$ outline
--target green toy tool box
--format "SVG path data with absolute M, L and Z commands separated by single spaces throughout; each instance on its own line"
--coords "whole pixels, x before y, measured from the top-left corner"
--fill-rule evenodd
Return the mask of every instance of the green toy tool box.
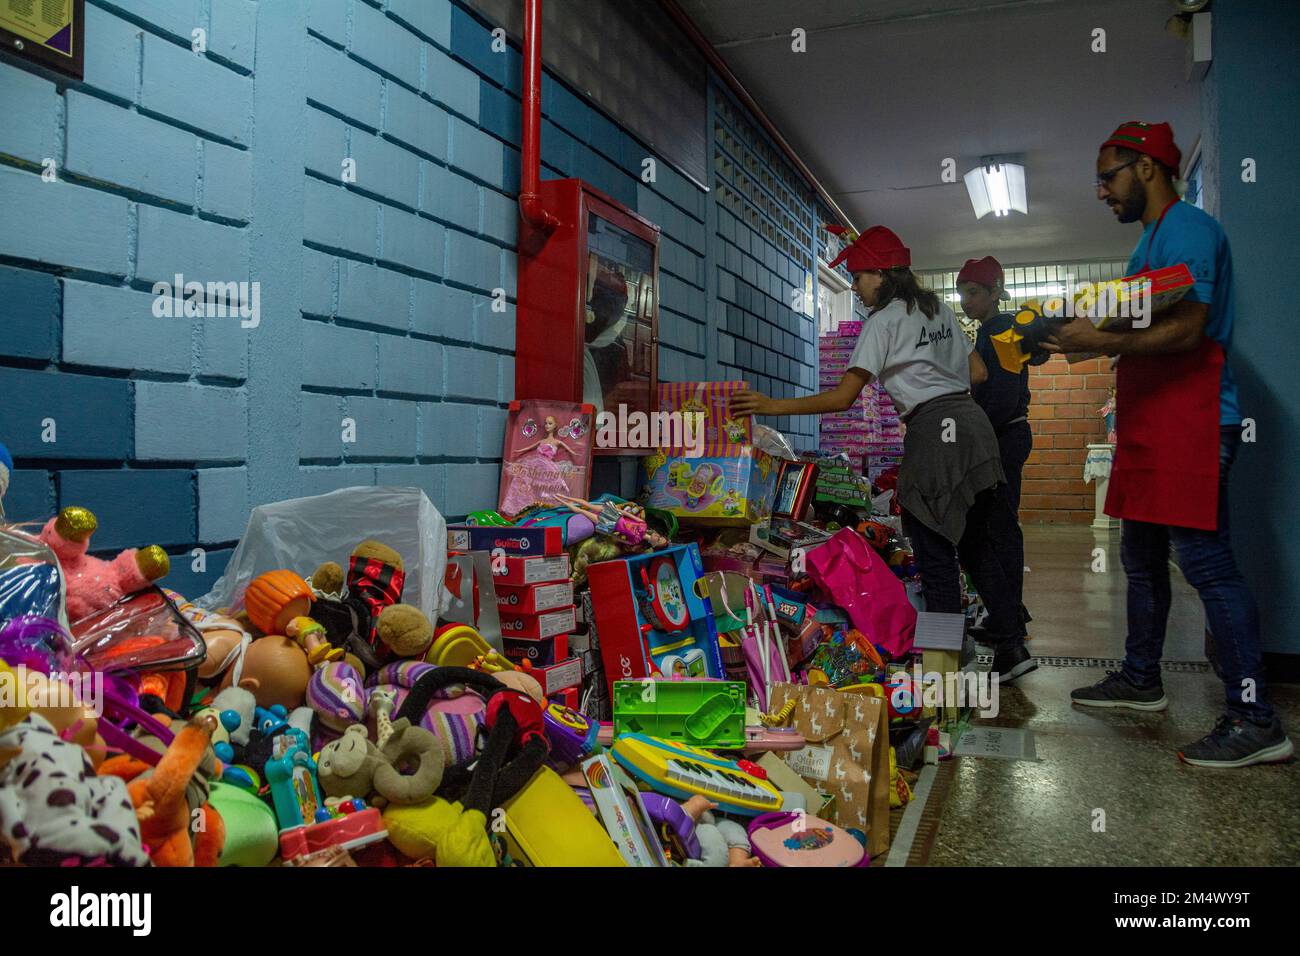
M 613 728 L 615 736 L 625 733 L 639 733 L 670 741 L 678 741 L 703 748 L 742 749 L 746 740 L 745 729 L 746 687 L 743 681 L 691 680 L 643 680 L 639 681 L 615 681 L 613 691 Z

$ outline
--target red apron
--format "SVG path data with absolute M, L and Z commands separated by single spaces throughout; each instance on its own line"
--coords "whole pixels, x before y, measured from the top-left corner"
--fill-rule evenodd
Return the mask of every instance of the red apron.
M 1225 354 L 1221 345 L 1205 336 L 1196 348 L 1189 352 L 1123 356 L 1117 367 L 1116 399 L 1117 417 L 1117 442 L 1105 507 L 1106 514 L 1128 520 L 1211 531 L 1217 530 L 1220 444 L 1220 387 Z M 1148 244 L 1148 258 L 1141 271 L 1149 267 L 1149 249 L 1172 202 L 1162 212 Z
M 1106 514 L 1129 520 L 1212 531 L 1217 530 L 1220 439 L 1220 386 L 1224 354 L 1221 345 L 1205 337 L 1192 352 L 1123 356 L 1116 369 L 1117 444 L 1105 506 Z

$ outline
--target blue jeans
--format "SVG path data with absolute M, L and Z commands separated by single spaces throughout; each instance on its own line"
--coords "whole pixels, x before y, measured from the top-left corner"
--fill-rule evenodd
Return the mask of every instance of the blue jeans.
M 1230 547 L 1228 493 L 1230 468 L 1240 446 L 1240 426 L 1221 427 L 1218 518 L 1218 529 L 1214 532 L 1124 520 L 1122 527 L 1122 560 L 1127 578 L 1128 632 L 1123 676 L 1140 688 L 1161 683 L 1160 665 L 1171 601 L 1168 559 L 1171 542 L 1177 552 L 1178 563 L 1185 579 L 1195 588 L 1203 604 L 1225 684 L 1228 714 L 1259 724 L 1270 724 L 1275 716 L 1267 701 L 1257 605 L 1237 565 Z M 1247 681 L 1253 681 L 1253 694 L 1246 695 Z

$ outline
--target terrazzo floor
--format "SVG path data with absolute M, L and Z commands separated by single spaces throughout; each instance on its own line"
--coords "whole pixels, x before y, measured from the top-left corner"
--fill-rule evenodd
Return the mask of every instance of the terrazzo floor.
M 1038 762 L 965 757 L 958 760 L 928 864 L 940 866 L 1229 866 L 1300 865 L 1300 764 L 1295 762 L 1227 771 L 1196 769 L 1178 761 L 1176 749 L 1208 732 L 1222 709 L 1222 685 L 1204 662 L 1203 617 L 1194 591 L 1174 571 L 1174 599 L 1164 660 L 1176 663 L 1163 674 L 1169 709 L 1162 713 L 1083 709 L 1069 703 L 1069 690 L 1104 678 L 1106 667 L 1044 665 L 1001 692 L 999 716 L 979 723 L 1029 729 L 1035 734 Z M 1026 603 L 1033 615 L 1030 649 L 1037 657 L 1110 659 L 1124 655 L 1124 576 L 1118 564 L 1118 535 L 1071 527 L 1026 528 Z M 1271 689 L 1274 704 L 1294 741 L 1300 733 L 1300 686 L 1278 684 Z M 1115 561 L 1109 573 L 1093 573 L 1091 565 L 1097 546 Z

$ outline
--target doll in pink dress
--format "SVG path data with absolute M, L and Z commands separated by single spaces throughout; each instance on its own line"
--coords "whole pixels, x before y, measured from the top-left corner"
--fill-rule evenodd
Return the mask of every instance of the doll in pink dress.
M 557 450 L 562 447 L 573 459 L 579 455 L 576 451 L 556 436 L 557 422 L 553 416 L 547 416 L 544 421 L 544 436 L 532 444 L 516 451 L 520 457 L 507 464 L 512 480 L 500 510 L 507 515 L 515 515 L 532 505 L 552 503 L 557 496 L 568 492 L 567 469 L 556 461 Z

